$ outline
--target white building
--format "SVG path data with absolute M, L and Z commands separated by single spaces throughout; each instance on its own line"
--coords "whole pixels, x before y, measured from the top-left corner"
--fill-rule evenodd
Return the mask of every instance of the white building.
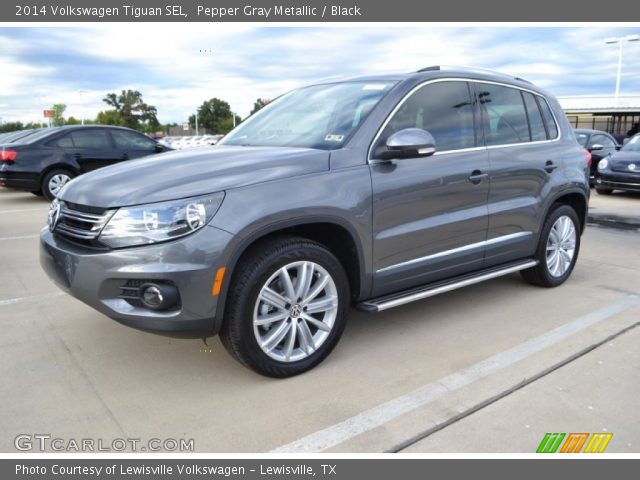
M 621 95 L 617 100 L 612 96 L 587 95 L 571 96 L 557 97 L 570 122 L 576 128 L 588 128 L 606 131 L 617 135 L 626 136 L 627 132 L 640 122 L 640 95 Z

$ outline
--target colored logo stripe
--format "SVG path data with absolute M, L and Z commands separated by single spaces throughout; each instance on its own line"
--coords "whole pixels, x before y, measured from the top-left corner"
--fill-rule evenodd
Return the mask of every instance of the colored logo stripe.
M 592 437 L 585 449 L 584 453 L 603 453 L 611 439 L 613 435 L 612 433 L 595 433 Z
M 564 438 L 566 434 L 564 433 L 546 433 L 537 450 L 536 449 L 536 453 L 555 453 Z
M 590 433 L 570 433 L 567 438 L 562 447 L 559 453 L 580 453 L 581 450 L 586 441 L 589 437 Z

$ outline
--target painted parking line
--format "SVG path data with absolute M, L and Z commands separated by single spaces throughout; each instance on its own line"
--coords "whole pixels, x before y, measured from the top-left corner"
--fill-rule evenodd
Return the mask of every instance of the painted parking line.
M 275 449 L 271 453 L 304 453 L 321 452 L 384 424 L 416 409 L 424 406 L 451 392 L 459 389 L 516 363 L 564 340 L 593 325 L 625 311 L 640 304 L 640 294 L 631 294 L 617 302 L 590 313 L 541 335 L 445 377 L 420 387 L 413 391 L 366 410 L 352 417 Z
M 0 237 L 0 241 L 11 241 L 29 239 L 37 238 L 40 236 L 36 234 L 33 235 L 12 236 L 8 237 Z
M 0 300 L 0 307 L 5 306 L 23 303 L 32 302 L 36 302 L 52 298 L 54 298 L 66 295 L 64 292 L 54 292 L 46 294 L 22 297 Z
M 24 209 L 4 210 L 0 210 L 0 214 L 9 214 L 18 213 L 31 212 L 35 212 L 37 211 L 46 213 L 48 209 L 47 205 L 42 207 L 40 208 Z

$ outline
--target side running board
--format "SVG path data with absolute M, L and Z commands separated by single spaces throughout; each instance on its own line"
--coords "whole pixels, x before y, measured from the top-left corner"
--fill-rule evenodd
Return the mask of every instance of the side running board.
M 536 266 L 539 261 L 530 259 L 502 265 L 470 274 L 460 276 L 444 281 L 430 284 L 387 295 L 372 299 L 359 303 L 356 307 L 361 310 L 369 312 L 378 312 L 454 290 L 505 275 Z

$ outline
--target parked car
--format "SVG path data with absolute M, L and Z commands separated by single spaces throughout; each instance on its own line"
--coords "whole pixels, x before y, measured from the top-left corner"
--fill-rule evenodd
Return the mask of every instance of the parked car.
M 52 204 L 47 227 L 41 231 L 41 265 L 60 287 L 99 311 L 127 325 L 150 330 L 191 332 L 201 335 L 218 333 L 226 349 L 244 364 L 267 376 L 286 377 L 304 372 L 321 362 L 335 347 L 345 327 L 349 304 L 368 312 L 378 312 L 519 270 L 528 283 L 555 288 L 569 278 L 578 257 L 590 191 L 586 159 L 559 104 L 552 96 L 523 79 L 478 70 L 431 67 L 411 74 L 375 76 L 317 84 L 285 94 L 246 120 L 214 147 L 177 152 L 92 172 L 68 184 Z
M 587 129 L 575 129 L 575 133 L 579 144 L 591 153 L 592 158 L 590 170 L 590 185 L 595 187 L 595 181 L 597 170 L 597 166 L 600 160 L 612 155 L 622 147 L 612 135 L 604 131 Z
M 166 151 L 170 149 L 138 132 L 127 128 L 107 126 L 66 126 L 43 129 L 13 141 L 0 143 L 0 186 L 30 191 L 36 194 L 41 194 L 51 201 L 69 180 L 86 172 L 124 161 Z
M 596 191 L 600 194 L 605 195 L 609 195 L 615 190 L 633 191 L 640 192 L 640 134 L 635 134 L 621 149 L 621 150 L 610 157 L 600 160 L 597 165 L 596 186 Z

